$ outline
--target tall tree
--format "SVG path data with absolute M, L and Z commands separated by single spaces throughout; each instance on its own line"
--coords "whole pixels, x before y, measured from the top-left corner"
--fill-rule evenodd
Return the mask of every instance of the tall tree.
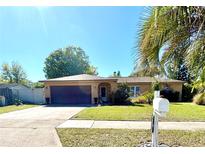
M 121 77 L 121 74 L 119 70 L 117 73 L 118 78 L 119 77 Z
M 12 62 L 11 66 L 7 63 L 2 64 L 1 75 L 3 80 L 4 80 L 10 83 L 21 83 L 25 81 L 26 79 L 26 74 L 21 65 L 16 62 Z
M 198 92 L 199 93 L 205 93 L 205 67 L 203 70 L 203 74 L 202 72 L 201 74 L 196 81 L 195 80 L 192 84 L 193 89 L 192 90 L 192 92 L 195 88 Z
M 0 83 L 3 83 L 4 81 L 0 75 Z
M 3 63 L 5 64 L 2 64 L 1 72 L 1 76 L 3 80 L 8 81 L 10 83 L 14 82 L 13 81 L 12 72 L 11 74 L 11 69 L 8 63 Z
M 85 73 L 87 74 L 94 75 L 98 75 L 97 68 L 91 65 L 91 66 L 88 67 Z
M 163 71 L 162 72 L 166 72 L 166 63 L 173 64 L 172 67 L 179 71 L 182 66 L 186 66 L 189 71 L 197 73 L 202 73 L 205 65 L 205 8 L 193 6 L 189 7 L 185 6 L 178 6 L 176 7 L 170 6 L 166 7 L 152 7 L 148 9 L 148 14 L 143 20 L 138 30 L 139 38 L 140 36 L 137 46 L 138 51 L 137 56 L 137 62 L 142 64 L 145 68 L 151 66 L 161 67 Z
M 21 65 L 16 62 L 12 62 L 11 71 L 11 73 L 13 77 L 13 82 L 16 83 L 20 83 L 24 80 L 26 79 L 26 74 Z
M 189 72 L 187 67 L 185 66 L 187 65 L 181 65 L 179 69 L 177 79 L 180 80 L 186 81 L 190 82 L 192 78 L 191 74 Z
M 88 56 L 85 54 L 84 50 L 79 47 L 69 46 L 69 47 L 57 50 L 53 52 L 46 58 L 45 63 L 44 71 L 45 73 L 45 77 L 49 79 L 51 78 L 55 78 L 60 77 L 74 75 L 86 73 L 93 74 L 97 74 L 96 68 L 90 65 Z
M 112 77 L 121 77 L 121 75 L 120 71 L 116 71 L 118 72 L 114 71 L 112 75 L 109 76 Z
M 160 72 L 159 68 L 155 67 L 144 67 L 146 68 L 140 67 L 142 68 L 136 68 L 133 73 L 132 72 L 130 76 L 134 76 L 141 77 L 148 76 L 152 77 L 156 76 L 160 74 Z

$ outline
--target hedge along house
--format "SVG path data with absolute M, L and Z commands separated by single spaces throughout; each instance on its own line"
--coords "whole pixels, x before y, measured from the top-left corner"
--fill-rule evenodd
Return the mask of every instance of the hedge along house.
M 96 99 L 106 101 L 108 102 L 111 101 L 112 95 L 117 89 L 119 84 L 124 83 L 128 84 L 130 88 L 131 92 L 131 97 L 134 97 L 143 93 L 147 91 L 150 91 L 152 87 L 152 83 L 156 81 L 154 78 L 148 77 L 121 77 L 117 78 L 111 77 L 101 77 L 94 75 L 82 74 L 80 75 L 69 76 L 39 81 L 45 83 L 45 98 L 47 103 L 56 104 L 78 105 L 83 104 L 90 105 L 95 103 Z M 181 100 L 182 90 L 182 86 L 184 82 L 179 80 L 162 80 L 158 80 L 162 85 L 162 87 L 168 87 L 173 90 L 179 92 L 179 100 Z

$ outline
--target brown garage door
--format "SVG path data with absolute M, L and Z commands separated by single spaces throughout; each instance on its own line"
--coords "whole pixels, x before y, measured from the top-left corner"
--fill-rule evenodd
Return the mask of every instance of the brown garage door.
M 51 98 L 52 104 L 70 104 L 74 105 L 85 104 L 91 104 L 91 86 L 52 86 L 51 89 Z

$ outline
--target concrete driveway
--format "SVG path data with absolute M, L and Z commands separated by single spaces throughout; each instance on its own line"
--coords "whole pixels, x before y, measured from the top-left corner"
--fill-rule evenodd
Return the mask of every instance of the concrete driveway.
M 86 107 L 70 107 L 62 106 L 64 107 L 56 106 L 55 107 L 49 106 L 39 106 L 41 107 L 36 107 L 28 109 L 1 114 L 0 115 L 0 146 L 10 146 L 17 147 L 15 146 L 28 147 L 26 146 L 33 147 L 46 146 L 50 147 L 61 146 L 61 144 L 57 134 L 55 130 L 55 126 L 56 127 L 79 112 Z

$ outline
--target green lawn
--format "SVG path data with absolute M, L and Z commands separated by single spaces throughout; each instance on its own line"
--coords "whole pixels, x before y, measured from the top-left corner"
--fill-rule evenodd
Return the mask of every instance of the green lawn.
M 82 111 L 73 117 L 71 118 L 74 119 L 82 119 L 103 120 L 132 120 L 145 121 L 150 120 L 152 112 L 152 105 L 142 104 L 141 105 L 133 106 L 109 106 L 93 107 L 87 108 Z M 205 121 L 205 106 L 201 106 L 190 103 L 171 103 L 170 106 L 170 110 L 166 117 L 166 118 L 160 120 L 165 121 Z
M 13 111 L 20 110 L 21 110 L 34 107 L 38 106 L 39 105 L 25 104 L 20 106 L 12 105 L 1 107 L 0 108 L 0 114 L 1 114 Z
M 62 145 L 66 147 L 135 147 L 142 143 L 150 142 L 151 138 L 151 133 L 149 130 L 145 130 L 113 129 L 80 129 L 70 128 L 66 129 L 62 128 L 58 128 L 57 131 L 61 141 Z M 186 146 L 193 147 L 195 146 L 200 147 L 198 146 L 204 147 L 205 145 L 205 131 L 190 131 L 170 130 L 160 130 L 159 133 L 159 144 L 162 143 L 171 146 L 175 147 L 178 146 Z

